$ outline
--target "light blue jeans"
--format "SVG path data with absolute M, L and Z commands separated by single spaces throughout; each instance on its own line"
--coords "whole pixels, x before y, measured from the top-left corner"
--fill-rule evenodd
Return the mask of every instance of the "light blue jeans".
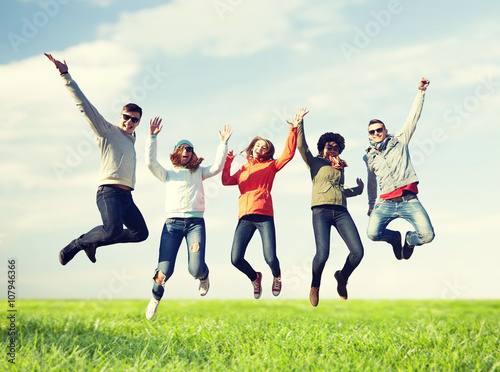
M 176 257 L 183 239 L 186 238 L 188 257 L 188 269 L 190 274 L 196 279 L 204 279 L 209 275 L 209 270 L 205 262 L 205 254 L 206 238 L 205 223 L 203 218 L 168 218 L 164 225 L 161 237 L 158 265 L 153 277 L 155 279 L 159 270 L 166 276 L 161 285 L 154 281 L 153 290 L 153 295 L 158 301 L 163 297 L 165 282 L 170 278 L 174 271 Z
M 374 241 L 385 241 L 389 243 L 394 243 L 398 237 L 395 231 L 387 229 L 387 225 L 396 218 L 403 218 L 412 224 L 416 231 L 408 232 L 406 239 L 408 244 L 416 246 L 428 243 L 433 240 L 435 235 L 431 222 L 427 213 L 421 204 L 417 196 L 414 199 L 397 202 L 393 202 L 381 199 L 378 200 L 370 216 L 367 232 L 368 238 Z

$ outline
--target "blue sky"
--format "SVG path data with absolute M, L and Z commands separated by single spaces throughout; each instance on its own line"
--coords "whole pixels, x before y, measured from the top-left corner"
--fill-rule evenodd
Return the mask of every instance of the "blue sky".
M 396 261 L 389 245 L 367 240 L 367 193 L 348 200 L 348 206 L 364 242 L 365 257 L 348 284 L 350 298 L 500 298 L 500 275 L 497 268 L 500 254 L 496 233 L 500 217 L 497 193 L 500 186 L 499 167 L 494 156 L 500 131 L 497 114 L 500 103 L 500 47 L 494 35 L 499 35 L 498 2 L 469 3 L 420 1 L 234 1 L 114 1 L 41 0 L 37 1 L 8 1 L 0 17 L 0 71 L 3 132 L 0 141 L 2 172 L 0 187 L 0 250 L 4 258 L 16 258 L 18 295 L 24 298 L 149 298 L 164 215 L 164 186 L 144 167 L 144 148 L 149 119 L 159 114 L 165 122 L 159 138 L 159 161 L 166 164 L 171 148 L 180 138 L 188 138 L 208 165 L 214 158 L 220 128 L 230 124 L 235 131 L 228 147 L 240 152 L 256 134 L 271 139 L 280 154 L 287 132 L 286 120 L 302 105 L 310 109 L 305 122 L 308 144 L 314 148 L 319 136 L 326 131 L 340 132 L 346 139 L 346 184 L 353 187 L 358 176 L 366 182 L 366 169 L 361 157 L 367 142 L 366 123 L 374 117 L 383 120 L 391 132 L 397 132 L 407 116 L 421 76 L 431 80 L 421 118 L 409 148 L 420 180 L 420 199 L 430 216 L 437 235 L 433 243 L 417 248 L 410 261 Z M 82 253 L 64 268 L 56 259 L 60 248 L 101 222 L 95 201 L 100 154 L 86 123 L 73 104 L 44 51 L 66 60 L 73 78 L 108 121 L 117 123 L 121 107 L 132 100 L 144 108 L 143 120 L 137 131 L 138 177 L 134 198 L 147 222 L 151 235 L 145 243 L 98 248 L 96 264 L 91 264 Z M 278 249 L 283 275 L 283 298 L 307 298 L 311 279 L 311 261 L 315 250 L 310 211 L 311 182 L 305 165 L 298 154 L 276 177 L 273 192 Z M 207 257 L 212 285 L 207 298 L 252 298 L 252 288 L 247 278 L 230 264 L 230 249 L 237 216 L 237 187 L 222 187 L 219 175 L 207 181 Z M 197 283 L 187 273 L 185 245 L 180 250 L 174 275 L 166 285 L 165 298 L 198 298 Z M 333 273 L 342 266 L 349 251 L 333 230 L 330 257 L 323 275 L 321 298 L 337 298 Z M 255 236 L 247 250 L 247 260 L 264 275 L 264 298 L 271 298 L 271 274 L 263 258 L 259 236 Z M 399 220 L 391 226 L 405 232 L 411 225 Z M 0 273 L 6 277 L 6 263 Z

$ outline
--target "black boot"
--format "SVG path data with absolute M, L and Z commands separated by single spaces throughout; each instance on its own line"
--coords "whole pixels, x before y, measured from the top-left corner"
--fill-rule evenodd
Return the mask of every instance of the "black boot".
M 334 276 L 338 283 L 337 287 L 337 291 L 339 295 L 342 299 L 347 300 L 348 296 L 346 285 L 347 285 L 347 281 L 342 274 L 340 270 L 335 272 Z
M 59 256 L 59 260 L 62 265 L 65 265 L 74 258 L 74 256 L 82 249 L 77 246 L 76 241 L 77 239 L 72 240 L 67 246 L 60 251 Z

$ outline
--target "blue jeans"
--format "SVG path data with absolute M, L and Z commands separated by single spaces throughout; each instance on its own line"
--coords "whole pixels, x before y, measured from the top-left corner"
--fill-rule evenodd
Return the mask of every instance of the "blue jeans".
M 367 232 L 368 237 L 374 241 L 384 241 L 390 243 L 394 243 L 399 238 L 397 232 L 387 229 L 387 225 L 396 218 L 403 218 L 412 224 L 415 230 L 407 233 L 406 239 L 409 244 L 414 246 L 421 245 L 431 242 L 435 235 L 431 222 L 427 213 L 416 196 L 414 199 L 397 202 L 393 202 L 381 199 L 378 200 L 370 216 Z
M 341 272 L 346 281 L 363 258 L 364 252 L 363 246 L 356 226 L 347 209 L 341 206 L 336 206 L 324 205 L 318 206 L 312 208 L 312 217 L 313 227 L 316 245 L 316 254 L 313 260 L 312 273 L 313 274 L 311 287 L 319 287 L 323 270 L 330 253 L 330 244 L 331 226 L 335 227 L 339 234 L 346 244 L 350 252 Z
M 149 233 L 144 218 L 132 199 L 132 195 L 131 191 L 111 186 L 99 186 L 96 197 L 103 224 L 94 228 L 76 240 L 76 244 L 79 248 L 83 249 L 91 247 L 95 248 L 108 245 L 120 243 L 139 242 L 146 240 Z M 127 227 L 125 230 L 123 224 Z
M 188 255 L 188 269 L 190 274 L 196 279 L 205 279 L 209 273 L 209 269 L 205 262 L 206 232 L 204 218 L 168 218 L 165 223 L 163 229 L 160 243 L 158 264 L 153 277 L 155 279 L 159 270 L 165 277 L 162 284 L 154 283 L 152 292 L 154 297 L 159 300 L 163 297 L 165 282 L 170 278 L 174 271 L 175 263 L 178 252 L 183 239 L 186 239 Z
M 277 277 L 281 275 L 280 267 L 276 252 L 276 242 L 274 218 L 270 216 L 256 214 L 252 214 L 241 217 L 236 228 L 231 253 L 231 261 L 234 266 L 245 274 L 252 281 L 256 280 L 257 276 L 256 272 L 244 258 L 247 247 L 255 231 L 258 230 L 261 236 L 265 261 L 271 269 L 273 276 Z

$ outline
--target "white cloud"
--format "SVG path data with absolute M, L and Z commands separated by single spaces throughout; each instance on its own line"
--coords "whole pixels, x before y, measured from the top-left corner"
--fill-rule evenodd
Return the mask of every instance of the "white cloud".
M 143 10 L 138 12 L 122 14 L 118 23 L 101 26 L 99 32 L 100 37 L 107 38 L 124 45 L 129 45 L 141 50 L 160 50 L 166 55 L 179 57 L 191 53 L 200 53 L 207 56 L 220 57 L 244 57 L 272 47 L 286 45 L 293 36 L 298 34 L 298 25 L 293 23 L 292 13 L 304 22 L 314 18 L 316 25 L 303 31 L 310 37 L 331 32 L 341 25 L 336 13 L 340 7 L 323 5 L 311 9 L 310 4 L 303 0 L 295 0 L 279 3 L 260 0 L 250 2 L 246 1 L 234 6 L 226 4 L 225 12 L 214 6 L 219 2 L 201 2 L 194 0 L 188 1 L 177 1 L 152 9 Z

